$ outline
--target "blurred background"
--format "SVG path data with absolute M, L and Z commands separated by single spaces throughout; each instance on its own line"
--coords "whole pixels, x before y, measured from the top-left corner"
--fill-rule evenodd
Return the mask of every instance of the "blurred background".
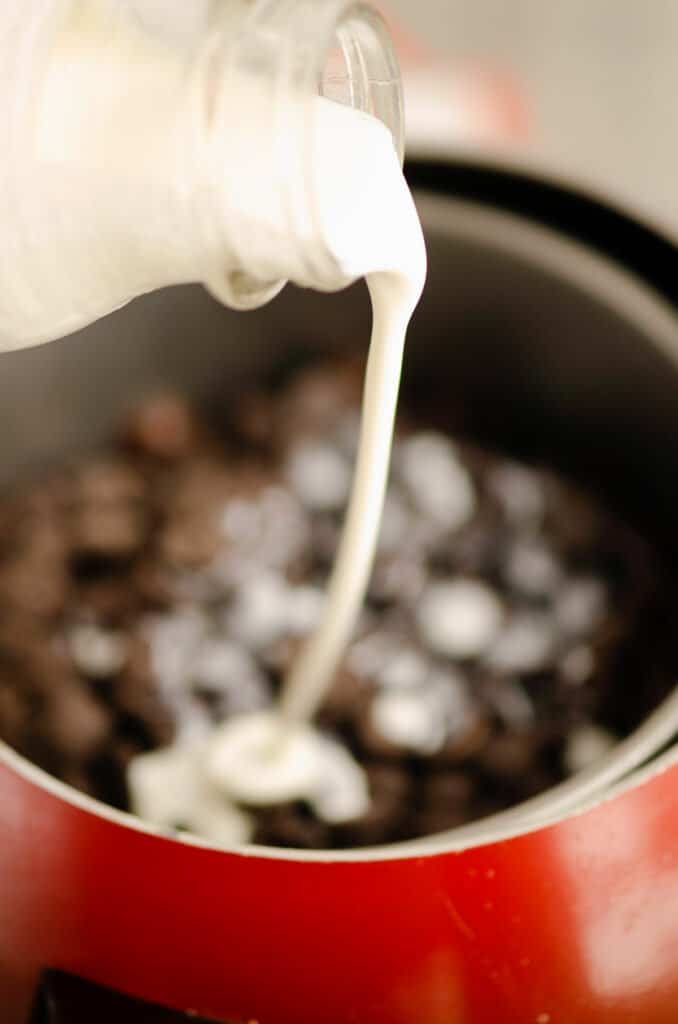
M 567 4 L 534 0 L 384 0 L 385 13 L 396 20 L 399 45 L 405 69 L 411 150 L 468 149 L 521 164 L 525 162 L 618 199 L 678 230 L 678 125 L 674 110 L 678 88 L 678 4 L 673 0 L 653 0 L 647 5 L 634 0 L 568 0 Z

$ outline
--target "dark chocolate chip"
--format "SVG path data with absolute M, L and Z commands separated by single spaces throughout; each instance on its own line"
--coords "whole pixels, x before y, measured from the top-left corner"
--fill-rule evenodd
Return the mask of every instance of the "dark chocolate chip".
M 466 808 L 473 794 L 474 786 L 470 776 L 460 771 L 436 771 L 425 776 L 421 785 L 421 797 L 423 806 L 427 809 L 443 805 L 458 808 Z
M 167 566 L 159 564 L 149 556 L 136 566 L 133 572 L 131 581 L 135 591 L 144 606 L 156 609 L 165 609 L 171 606 L 177 595 L 176 580 L 174 574 Z
M 127 441 L 145 454 L 158 459 L 171 460 L 184 458 L 190 454 L 196 444 L 198 433 L 195 420 L 189 406 L 181 397 L 174 395 L 164 395 L 146 401 L 132 418 L 126 432 Z
M 93 617 L 99 623 L 112 626 L 119 625 L 133 618 L 138 611 L 140 603 L 138 594 L 131 584 L 129 577 L 125 575 L 119 578 L 111 577 L 85 582 L 78 586 L 71 600 L 77 616 L 79 611 L 83 618 Z
M 146 487 L 143 477 L 129 464 L 119 460 L 112 461 L 96 461 L 84 464 L 79 471 L 76 482 L 76 492 L 78 500 L 88 505 L 116 505 L 139 501 L 145 497 Z
M 485 746 L 479 758 L 479 763 L 483 769 L 491 775 L 503 780 L 514 780 L 523 778 L 529 774 L 533 767 L 537 752 L 534 736 L 528 732 L 513 732 L 494 735 Z
M 456 729 L 451 732 L 443 746 L 431 757 L 432 762 L 442 765 L 457 765 L 476 757 L 484 749 L 492 734 L 492 725 L 486 714 L 480 708 L 470 709 L 465 719 L 459 723 Z
M 64 678 L 46 701 L 40 715 L 39 732 L 65 760 L 78 761 L 92 756 L 102 749 L 112 731 L 112 718 L 106 708 L 89 693 L 85 686 Z
M 257 813 L 257 823 L 253 842 L 264 844 L 303 849 L 322 848 L 329 845 L 330 832 L 329 827 L 317 820 L 304 805 L 294 803 L 271 808 L 259 809 Z
M 64 609 L 68 595 L 68 579 L 65 567 L 61 564 L 17 556 L 15 560 L 0 568 L 0 605 L 28 615 L 47 618 L 55 616 Z
M 111 700 L 119 718 L 118 734 L 129 742 L 136 743 L 145 750 L 168 745 L 173 741 L 176 730 L 175 716 L 166 701 L 153 671 L 150 648 L 142 635 L 129 634 L 127 640 L 127 653 L 125 669 L 120 677 L 115 681 Z
M 162 557 L 169 566 L 181 568 L 194 568 L 206 565 L 215 557 L 222 543 L 214 517 L 202 510 L 190 515 L 185 514 L 176 517 L 167 524 L 159 539 L 159 547 Z
M 26 696 L 21 694 L 17 687 L 4 680 L 0 685 L 0 738 L 12 746 L 18 746 L 21 742 L 21 738 L 28 723 L 30 712 Z
M 340 668 L 318 714 L 318 721 L 329 726 L 340 726 L 354 723 L 361 713 L 364 703 L 366 684 L 356 675 L 345 668 Z
M 362 846 L 376 844 L 402 838 L 409 813 L 413 782 L 405 765 L 395 766 L 376 764 L 367 768 L 370 797 L 370 806 L 366 813 L 360 818 L 334 829 L 335 840 L 342 846 Z
M 146 537 L 148 521 L 144 510 L 135 503 L 117 503 L 87 504 L 80 508 L 74 517 L 72 539 L 77 555 L 89 554 L 115 560 L 129 558 L 138 552 Z

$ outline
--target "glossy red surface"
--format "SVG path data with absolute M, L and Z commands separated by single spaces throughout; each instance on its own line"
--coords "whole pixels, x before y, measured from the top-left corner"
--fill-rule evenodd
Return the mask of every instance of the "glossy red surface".
M 0 992 L 3 1024 L 22 1023 L 39 967 L 57 966 L 154 1001 L 211 1015 L 276 1024 L 449 1024 L 500 1022 L 504 1024 L 673 1024 L 678 1018 L 678 765 L 588 812 L 532 834 L 463 852 L 383 862 L 307 863 L 218 853 L 139 833 L 66 803 L 4 765 L 0 765 Z

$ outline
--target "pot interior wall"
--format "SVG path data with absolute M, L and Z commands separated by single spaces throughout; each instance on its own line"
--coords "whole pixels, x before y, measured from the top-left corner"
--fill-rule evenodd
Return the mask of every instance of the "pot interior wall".
M 591 481 L 632 518 L 641 520 L 671 553 L 678 552 L 673 512 L 678 494 L 678 378 L 674 364 L 656 345 L 651 324 L 632 323 L 612 302 L 543 262 L 536 229 L 534 247 L 524 243 L 524 227 L 519 218 L 498 217 L 494 232 L 486 230 L 495 214 L 439 198 L 421 202 L 429 246 L 430 274 L 426 292 L 409 337 L 404 387 L 420 407 L 496 447 L 549 461 Z M 289 288 L 266 309 L 245 315 L 223 309 L 197 287 L 177 288 L 138 300 L 83 332 L 46 347 L 3 356 L 0 383 L 0 471 L 4 482 L 43 462 L 102 441 L 127 409 L 150 390 L 168 386 L 190 392 L 217 421 L 228 414 L 229 402 L 249 381 L 304 356 L 367 348 L 370 311 L 364 286 L 358 284 L 348 293 L 321 295 Z M 456 230 L 455 209 L 463 213 L 464 231 Z M 483 231 L 474 232 L 474 216 L 483 220 Z M 624 298 L 625 282 L 619 279 L 619 296 Z M 678 327 L 673 340 L 678 354 Z

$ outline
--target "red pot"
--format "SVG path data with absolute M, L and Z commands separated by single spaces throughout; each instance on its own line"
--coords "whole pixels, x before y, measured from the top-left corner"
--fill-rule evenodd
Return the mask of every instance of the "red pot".
M 495 1022 L 529 1024 L 673 1023 L 678 1017 L 678 752 L 663 752 L 678 724 L 678 695 L 674 695 L 600 766 L 541 798 L 486 822 L 425 841 L 347 854 L 305 854 L 254 848 L 232 852 L 161 835 L 76 793 L 0 747 L 0 997 L 3 1024 L 23 1022 L 40 967 L 59 967 L 150 1000 L 220 1018 L 257 1019 L 263 1024 L 445 1024 Z M 538 183 L 504 175 L 429 165 L 414 169 L 429 239 L 431 280 L 409 341 L 408 379 L 466 396 L 466 425 L 479 435 L 578 469 L 633 507 L 674 558 L 673 517 L 678 488 L 672 469 L 678 452 L 678 334 L 672 306 L 677 254 L 666 240 L 607 208 Z M 345 338 L 367 337 L 368 314 L 362 291 L 326 297 L 290 292 L 268 310 L 248 316 L 221 311 L 196 289 L 180 289 L 149 297 L 64 343 L 3 357 L 0 455 L 7 476 L 26 464 L 104 437 L 126 404 L 160 383 L 186 387 L 215 410 L 249 377 L 280 357 L 282 344 L 339 347 Z

